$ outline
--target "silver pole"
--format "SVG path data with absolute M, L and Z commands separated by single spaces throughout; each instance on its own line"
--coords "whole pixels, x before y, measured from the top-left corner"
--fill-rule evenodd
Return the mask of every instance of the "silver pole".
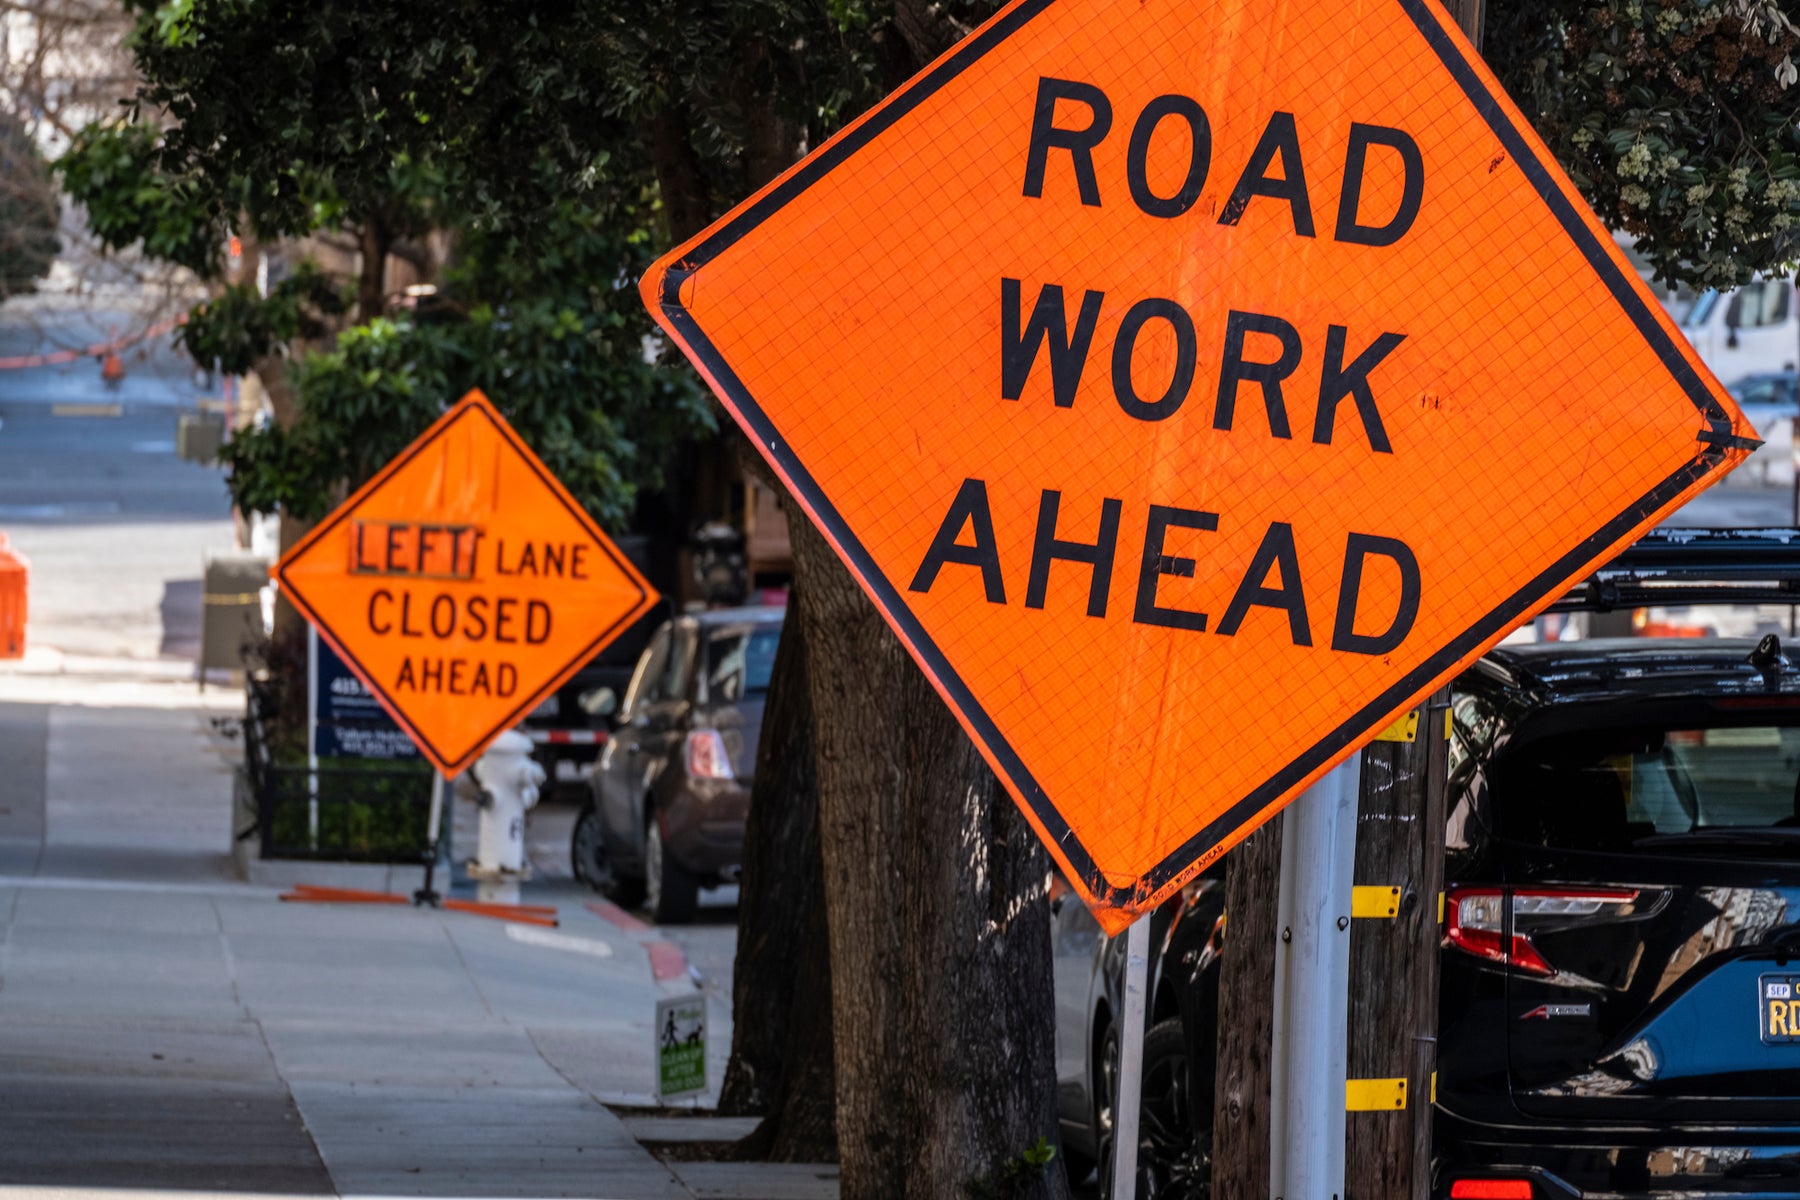
M 429 847 L 435 852 L 439 839 L 446 791 L 453 787 L 452 781 L 440 773 L 435 775 L 428 813 L 428 824 L 427 837 Z
M 1278 1200 L 1336 1200 L 1344 1189 L 1350 917 L 1361 757 L 1359 752 L 1308 789 L 1289 807 L 1284 823 L 1277 925 L 1281 941 L 1277 948 L 1271 1073 L 1272 1195 Z
M 308 764 L 308 814 L 309 848 L 318 849 L 319 827 L 319 761 L 317 753 L 317 717 L 320 701 L 319 690 L 318 635 L 316 627 L 307 622 L 307 742 Z
M 1119 1028 L 1119 1055 L 1116 1096 L 1114 1102 L 1113 1177 L 1111 1194 L 1114 1200 L 1135 1200 L 1141 1095 L 1142 1059 L 1146 1020 L 1147 964 L 1150 914 L 1139 917 L 1127 930 L 1122 1022 Z

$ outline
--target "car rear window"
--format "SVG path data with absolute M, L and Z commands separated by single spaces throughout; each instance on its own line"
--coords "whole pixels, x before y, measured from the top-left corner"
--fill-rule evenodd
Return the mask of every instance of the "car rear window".
M 713 634 L 706 643 L 705 674 L 708 700 L 713 703 L 730 703 L 767 693 L 780 631 L 779 624 L 728 630 Z
M 1774 725 L 1724 725 L 1707 727 L 1607 729 L 1561 734 L 1515 745 L 1495 771 L 1502 828 L 1513 838 L 1566 849 L 1653 848 L 1708 831 L 1792 829 L 1800 824 L 1796 787 L 1800 776 L 1800 728 Z

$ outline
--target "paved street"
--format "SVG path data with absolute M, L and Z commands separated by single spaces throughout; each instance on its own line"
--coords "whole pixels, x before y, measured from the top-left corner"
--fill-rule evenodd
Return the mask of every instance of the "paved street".
M 227 859 L 229 768 L 237 744 L 197 705 L 168 703 L 179 684 L 136 683 L 163 705 L 108 703 L 118 684 L 99 680 L 87 704 L 67 702 L 76 679 L 11 671 L 0 682 L 14 696 L 43 684 L 53 703 L 0 702 L 0 929 L 0 1196 L 37 1195 L 30 1187 L 121 1187 L 321 1195 L 667 1197 L 832 1195 L 828 1169 L 659 1164 L 605 1104 L 649 1105 L 651 1010 L 656 995 L 691 986 L 684 976 L 659 985 L 651 946 L 671 936 L 633 922 L 564 880 L 528 886 L 526 900 L 557 905 L 564 924 L 554 933 L 430 909 L 282 904 L 274 890 L 236 882 Z M 717 920 L 671 935 L 698 963 L 728 961 L 733 926 Z M 708 979 L 712 1079 L 717 1080 L 729 1035 L 728 975 Z
M 193 411 L 200 394 L 162 336 L 145 343 L 155 353 L 144 362 L 131 357 L 126 378 L 116 389 L 102 384 L 97 365 L 85 360 L 64 366 L 0 371 L 0 528 L 32 562 L 32 646 L 39 657 L 128 659 L 141 664 L 182 659 L 189 670 L 197 643 L 203 554 L 232 548 L 233 535 L 222 471 L 181 461 L 175 455 L 176 421 L 181 410 Z M 14 315 L 9 307 L 7 321 L 0 323 L 0 352 L 17 353 L 80 341 L 96 332 L 95 321 L 55 312 Z M 46 333 L 39 323 L 53 317 L 60 323 Z
M 1666 524 L 1670 526 L 1709 528 L 1782 528 L 1794 525 L 1794 498 L 1789 488 L 1783 485 L 1772 486 L 1742 485 L 1729 478 L 1725 483 L 1708 491 L 1677 512 Z
M 558 904 L 565 921 L 554 937 L 505 923 L 411 908 L 292 905 L 228 878 L 225 769 L 235 746 L 196 711 L 10 704 L 0 705 L 0 755 L 11 767 L 0 790 L 0 1183 L 332 1194 L 683 1197 L 691 1192 L 637 1143 L 601 1101 L 649 1103 L 651 1003 L 658 991 L 642 941 L 584 908 L 584 893 L 551 884 L 530 899 Z

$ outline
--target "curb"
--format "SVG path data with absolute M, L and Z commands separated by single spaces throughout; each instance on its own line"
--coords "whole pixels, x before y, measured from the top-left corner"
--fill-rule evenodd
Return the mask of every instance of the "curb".
M 640 942 L 646 953 L 653 978 L 658 985 L 667 985 L 684 980 L 700 986 L 701 978 L 680 946 L 662 937 Z M 655 934 L 656 928 L 607 900 L 587 901 L 585 908 L 627 934 Z

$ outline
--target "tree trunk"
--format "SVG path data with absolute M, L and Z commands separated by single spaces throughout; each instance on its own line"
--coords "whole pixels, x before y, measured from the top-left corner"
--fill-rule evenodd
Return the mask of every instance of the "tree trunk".
M 822 1162 L 836 1159 L 835 1091 L 832 1056 L 829 950 L 819 832 L 813 720 L 803 624 L 797 615 L 786 624 L 771 677 L 746 832 L 733 989 L 733 1042 L 718 1109 L 725 1114 L 765 1114 L 758 1129 L 734 1148 L 733 1157 L 748 1160 Z
M 831 949 L 842 1194 L 846 1200 L 975 1197 L 1061 1198 L 1068 1192 L 1061 1166 L 1035 1169 L 1021 1156 L 1040 1141 L 1057 1141 L 1047 855 L 940 699 L 815 528 L 796 520 L 791 529 L 815 712 L 831 716 L 817 723 L 820 826 Z
M 1277 815 L 1225 855 L 1226 901 L 1225 951 L 1222 956 L 1217 1022 L 1218 1054 L 1214 1101 L 1213 1200 L 1269 1200 L 1271 1182 L 1271 1064 L 1274 976 L 1278 936 L 1276 882 L 1279 878 L 1282 816 Z
M 1068 1188 L 1060 1162 L 1033 1165 L 1028 1151 L 1058 1142 L 1046 853 L 946 708 L 816 529 L 797 516 L 790 524 L 797 600 L 789 621 L 802 624 L 816 741 L 818 811 L 830 977 L 830 1011 L 807 1019 L 804 1002 L 822 992 L 799 965 L 787 1014 L 780 1087 L 764 1084 L 777 1121 L 769 1150 L 788 1134 L 782 1094 L 821 1085 L 822 1074 L 793 1056 L 795 1048 L 833 1046 L 842 1196 L 847 1200 L 899 1200 L 903 1197 L 1063 1200 Z M 645 131 L 672 239 L 683 241 L 711 218 L 709 196 L 682 112 L 673 108 L 648 121 Z M 751 188 L 768 181 L 796 139 L 773 111 L 752 115 L 745 167 Z M 918 66 L 955 38 L 954 27 L 924 19 L 940 12 L 913 2 L 919 18 L 904 38 Z M 751 941 L 739 969 L 766 978 L 771 941 Z M 791 751 L 800 734 L 766 720 L 764 745 Z
M 713 217 L 710 195 L 698 155 L 691 142 L 686 114 L 678 108 L 671 108 L 648 118 L 643 129 L 669 230 L 670 243 L 677 246 L 703 229 Z
M 388 250 L 393 237 L 380 213 L 370 213 L 363 219 L 359 238 L 360 256 L 356 321 L 363 324 L 382 315 L 385 304 L 385 269 Z

